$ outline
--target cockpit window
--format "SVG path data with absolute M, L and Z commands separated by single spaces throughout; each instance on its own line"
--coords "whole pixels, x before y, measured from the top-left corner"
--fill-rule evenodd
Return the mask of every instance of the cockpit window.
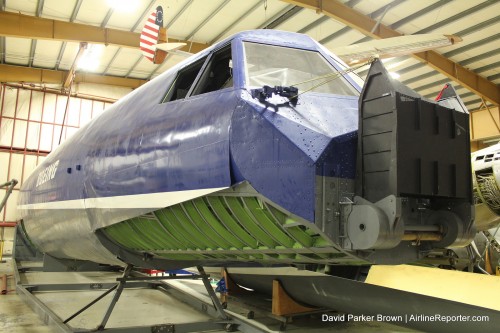
M 213 54 L 203 72 L 191 95 L 193 96 L 227 88 L 233 86 L 232 69 L 231 46 L 229 45 Z
M 207 58 L 205 57 L 201 59 L 181 70 L 177 75 L 174 81 L 171 85 L 169 89 L 162 100 L 162 103 L 164 103 L 185 98 L 196 78 L 203 65 Z
M 165 103 L 181 99 L 231 87 L 233 86 L 231 45 L 228 45 L 215 52 L 210 56 L 206 56 L 187 66 L 179 71 L 162 100 L 161 103 Z
M 246 82 L 247 87 L 252 88 L 260 88 L 265 85 L 272 86 L 293 86 L 298 88 L 300 92 L 308 91 L 341 95 L 349 95 L 356 96 L 360 94 L 331 64 L 327 62 L 319 52 L 310 51 L 269 45 L 247 42 L 245 42 Z

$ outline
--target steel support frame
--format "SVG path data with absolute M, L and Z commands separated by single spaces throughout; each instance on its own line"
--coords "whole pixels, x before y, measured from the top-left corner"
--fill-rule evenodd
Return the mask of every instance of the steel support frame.
M 85 283 L 63 284 L 22 284 L 20 273 L 27 271 L 39 271 L 41 266 L 22 266 L 21 261 L 28 258 L 19 258 L 16 254 L 16 248 L 14 248 L 12 261 L 16 286 L 16 292 L 55 332 L 72 333 L 88 332 L 96 330 L 117 333 L 166 332 L 185 333 L 219 329 L 233 330 L 237 325 L 240 331 L 248 333 L 260 333 L 264 331 L 247 322 L 231 312 L 231 317 L 224 311 L 221 304 L 209 282 L 209 277 L 201 266 L 197 267 L 200 274 L 185 277 L 181 276 L 173 277 L 158 276 L 152 277 L 136 272 L 131 276 L 132 265 L 127 266 L 121 278 L 117 278 L 118 283 Z M 140 326 L 117 328 L 104 328 L 121 293 L 126 288 L 153 288 L 171 296 L 214 318 L 214 320 L 188 323 L 155 325 L 151 326 Z M 65 320 L 63 320 L 53 311 L 35 296 L 33 292 L 51 291 L 100 290 L 110 288 L 94 300 Z M 74 318 L 110 293 L 117 290 L 99 326 L 94 330 L 70 327 L 67 323 Z M 201 278 L 210 296 L 210 301 L 208 302 L 173 287 L 163 280 L 171 280 L 176 279 L 194 279 Z M 20 244 L 17 239 L 19 230 L 16 230 L 15 244 Z

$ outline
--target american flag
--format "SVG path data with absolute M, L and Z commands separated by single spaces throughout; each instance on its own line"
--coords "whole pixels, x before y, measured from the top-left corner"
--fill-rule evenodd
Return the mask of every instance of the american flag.
M 158 24 L 157 16 L 157 12 L 162 9 L 157 8 L 157 11 L 151 13 L 146 22 L 141 32 L 140 39 L 140 48 L 144 56 L 150 61 L 154 62 L 155 51 L 159 33 L 160 26 Z M 162 18 L 158 17 L 162 23 L 163 12 L 158 13 Z

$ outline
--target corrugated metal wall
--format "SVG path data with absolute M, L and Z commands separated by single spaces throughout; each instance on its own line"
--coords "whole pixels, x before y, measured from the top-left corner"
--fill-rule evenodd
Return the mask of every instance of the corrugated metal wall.
M 70 97 L 66 117 L 65 112 L 69 97 L 57 93 L 24 88 L 13 85 L 0 84 L 0 185 L 14 178 L 19 182 L 8 201 L 5 209 L 0 212 L 0 222 L 13 222 L 17 220 L 17 199 L 20 187 L 38 164 L 42 162 L 45 157 L 62 142 L 73 134 L 82 126 L 101 113 L 111 103 L 79 97 Z M 0 228 L 0 239 L 12 240 L 12 228 Z M 4 197 L 6 190 L 0 188 L 0 200 Z M 10 247 L 6 245 L 6 255 Z

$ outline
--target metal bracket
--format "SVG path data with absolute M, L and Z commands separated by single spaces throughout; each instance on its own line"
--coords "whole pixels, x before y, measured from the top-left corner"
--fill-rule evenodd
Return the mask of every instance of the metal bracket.
M 199 272 L 202 277 L 202 280 L 207 291 L 207 292 L 211 299 L 221 319 L 228 320 L 230 319 L 225 312 L 223 307 L 213 289 L 208 278 L 209 277 L 204 270 L 205 269 L 201 266 L 197 266 L 197 268 Z

